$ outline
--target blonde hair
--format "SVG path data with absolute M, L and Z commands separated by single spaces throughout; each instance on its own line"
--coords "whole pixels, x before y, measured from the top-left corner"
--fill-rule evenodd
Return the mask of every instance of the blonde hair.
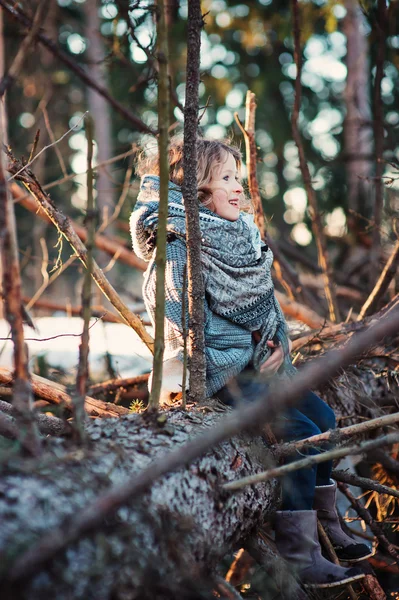
M 212 202 L 210 193 L 208 187 L 214 176 L 216 170 L 220 168 L 226 161 L 228 154 L 232 155 L 236 163 L 237 169 L 240 172 L 242 161 L 242 156 L 240 150 L 226 141 L 209 140 L 200 138 L 197 141 L 197 154 L 198 158 L 197 169 L 198 195 L 199 201 L 206 206 Z M 169 150 L 169 180 L 179 186 L 182 185 L 184 176 L 183 163 L 183 140 L 180 135 L 170 139 Z M 148 154 L 143 151 L 139 156 L 137 161 L 136 172 L 140 177 L 146 174 L 159 175 L 159 170 L 158 153 Z M 247 211 L 250 207 L 250 203 L 243 192 L 239 197 L 240 203 L 240 208 Z

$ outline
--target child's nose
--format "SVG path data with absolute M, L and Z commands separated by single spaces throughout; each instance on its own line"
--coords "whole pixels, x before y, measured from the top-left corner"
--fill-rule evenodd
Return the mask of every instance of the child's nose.
M 236 182 L 236 185 L 235 192 L 241 194 L 243 192 L 243 188 L 241 184 L 242 183 Z

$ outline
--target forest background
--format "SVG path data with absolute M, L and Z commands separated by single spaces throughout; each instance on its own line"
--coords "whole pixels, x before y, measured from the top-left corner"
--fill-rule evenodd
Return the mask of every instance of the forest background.
M 232 137 L 244 149 L 244 138 L 237 122 L 245 123 L 247 90 L 256 95 L 257 178 L 269 235 L 275 244 L 277 288 L 285 310 L 313 330 L 345 321 L 333 343 L 357 321 L 396 301 L 399 281 L 395 274 L 399 251 L 396 228 L 399 167 L 397 57 L 399 43 L 397 2 L 299 2 L 302 72 L 299 82 L 294 52 L 294 29 L 291 4 L 280 1 L 259 0 L 248 3 L 217 0 L 200 3 L 205 21 L 201 36 L 200 130 L 206 138 Z M 29 161 L 36 178 L 58 208 L 72 219 L 74 228 L 85 241 L 87 202 L 87 111 L 94 121 L 95 200 L 98 208 L 95 258 L 130 309 L 144 315 L 140 292 L 143 265 L 131 251 L 127 222 L 140 186 L 133 172 L 138 150 L 155 151 L 158 125 L 158 63 L 155 6 L 147 2 L 68 0 L 12 3 L 0 0 L 2 24 L 1 40 L 2 72 L 8 74 L 37 10 L 44 10 L 40 22 L 41 43 L 32 44 L 11 79 L 3 79 L 9 147 L 22 166 Z M 55 227 L 39 217 L 37 203 L 13 181 L 10 185 L 15 207 L 25 318 L 38 324 L 41 339 L 45 338 L 43 315 L 80 314 L 84 270 Z M 182 133 L 185 96 L 188 2 L 171 0 L 166 6 L 170 85 L 170 134 Z M 135 338 L 125 341 L 121 329 L 108 335 L 100 379 L 148 371 L 149 355 Z M 51 346 L 30 344 L 32 370 L 39 375 L 70 385 L 76 379 L 76 368 L 62 362 L 69 335 L 74 331 L 71 320 L 61 322 L 60 349 L 55 362 L 51 362 Z M 395 396 L 397 356 L 396 347 L 375 351 L 365 371 L 376 370 L 384 379 L 384 390 Z M 293 333 L 298 362 L 325 350 L 313 333 L 307 339 L 297 321 Z M 308 181 L 301 165 L 291 121 L 299 83 L 302 95 L 297 121 L 310 176 Z M 94 314 L 101 319 L 92 323 L 91 336 L 104 321 L 119 321 L 111 306 L 94 290 Z M 136 388 L 130 393 L 121 392 L 117 399 L 127 408 L 132 399 L 146 400 L 145 390 Z M 324 272 L 320 259 L 319 237 L 323 236 L 332 267 Z M 325 297 L 326 286 L 336 291 L 338 311 L 335 315 Z M 383 508 L 377 503 L 377 517 L 386 517 L 396 504 Z M 9 365 L 5 344 L 0 355 L 1 366 Z M 119 355 L 124 343 L 130 344 L 123 365 Z M 309 206 L 309 182 L 318 206 Z M 370 296 L 382 272 L 383 277 L 374 297 Z M 294 270 L 296 286 L 286 279 Z M 243 178 L 247 176 L 248 163 L 243 164 Z M 322 226 L 315 229 L 315 214 Z M 92 337 L 91 350 L 99 351 Z M 55 43 L 43 44 L 43 36 Z

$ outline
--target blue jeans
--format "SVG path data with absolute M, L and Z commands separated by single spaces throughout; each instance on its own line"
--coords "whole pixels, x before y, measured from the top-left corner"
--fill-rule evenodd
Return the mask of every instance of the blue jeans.
M 334 428 L 336 423 L 334 412 L 326 403 L 310 390 L 297 404 L 295 408 L 286 408 L 276 417 L 271 425 L 273 431 L 279 441 L 289 442 L 306 438 Z M 282 510 L 312 510 L 313 504 L 315 485 L 329 485 L 332 468 L 332 461 L 326 461 L 305 469 L 300 469 L 288 474 L 282 478 Z M 256 381 L 254 371 L 246 370 L 216 394 L 219 399 L 227 405 L 234 406 L 243 401 L 250 402 L 268 389 L 266 383 Z M 316 448 L 307 448 L 287 457 L 285 461 L 286 463 L 301 459 L 305 456 L 319 453 Z M 329 444 L 325 443 L 317 446 L 322 449 L 329 449 Z

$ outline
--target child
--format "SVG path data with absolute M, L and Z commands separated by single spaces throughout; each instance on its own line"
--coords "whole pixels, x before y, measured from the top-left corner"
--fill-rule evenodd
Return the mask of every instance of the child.
M 252 215 L 242 211 L 246 204 L 240 179 L 241 154 L 237 148 L 222 142 L 199 139 L 197 171 L 200 209 L 202 268 L 205 287 L 205 322 L 206 384 L 208 396 L 217 396 L 227 404 L 234 405 L 238 398 L 249 400 L 267 385 L 258 376 L 290 375 L 295 371 L 290 359 L 286 324 L 275 295 L 271 277 L 272 253 L 262 242 Z M 282 510 L 276 512 L 276 542 L 281 555 L 295 565 L 304 583 L 311 587 L 332 587 L 364 577 L 358 569 L 334 565 L 322 556 L 317 533 L 317 516 L 326 528 L 340 558 L 349 561 L 358 561 L 370 555 L 370 549 L 364 544 L 357 544 L 341 530 L 335 506 L 336 485 L 330 479 L 332 464 L 326 461 L 317 467 L 299 470 L 284 478 Z M 183 181 L 183 141 L 175 138 L 171 141 L 169 153 L 170 175 L 167 228 L 168 234 L 165 282 L 165 353 L 162 397 L 181 391 L 183 367 L 182 308 L 183 276 L 186 264 L 185 217 L 184 204 L 180 187 Z M 158 215 L 159 182 L 158 157 L 154 156 L 139 160 L 138 172 L 142 177 L 141 190 L 130 222 L 135 254 L 150 262 L 144 277 L 143 294 L 149 315 L 154 322 L 156 269 L 154 255 Z M 297 407 L 285 410 L 273 426 L 279 437 L 287 441 L 302 439 L 335 427 L 334 412 L 319 398 L 310 391 Z

